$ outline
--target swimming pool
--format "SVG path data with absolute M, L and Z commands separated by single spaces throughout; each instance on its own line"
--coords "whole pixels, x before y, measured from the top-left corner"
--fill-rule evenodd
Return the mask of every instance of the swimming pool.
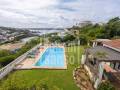
M 47 48 L 46 50 L 40 58 L 35 64 L 35 66 L 38 66 L 42 68 L 42 67 L 45 68 L 65 68 L 66 66 L 65 57 L 64 52 L 64 48 L 52 47 L 51 48 Z

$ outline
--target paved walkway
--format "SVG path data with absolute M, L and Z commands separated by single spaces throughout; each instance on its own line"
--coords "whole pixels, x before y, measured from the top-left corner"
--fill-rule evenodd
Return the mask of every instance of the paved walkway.
M 15 69 L 32 69 L 32 68 L 36 62 L 37 62 L 40 57 L 40 56 L 45 49 L 46 48 L 40 47 L 42 48 L 38 49 L 39 53 L 38 52 L 35 56 L 35 58 L 30 58 L 28 57 L 18 64 L 16 65 Z

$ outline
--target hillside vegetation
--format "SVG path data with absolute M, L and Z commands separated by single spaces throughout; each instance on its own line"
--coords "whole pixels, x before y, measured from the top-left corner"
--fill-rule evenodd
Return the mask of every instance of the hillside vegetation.
M 71 41 L 80 40 L 82 45 L 83 45 L 87 44 L 90 40 L 97 39 L 116 39 L 120 38 L 120 18 L 118 17 L 114 17 L 116 18 L 111 19 L 106 23 L 100 23 L 102 24 L 97 23 L 93 24 L 92 22 L 86 22 L 85 25 L 81 26 L 73 26 L 72 28 L 68 28 L 69 34 L 67 34 L 63 37 L 61 38 L 60 36 L 56 35 L 55 34 L 53 38 L 52 36 L 48 39 L 52 42 L 66 42 L 64 43 Z

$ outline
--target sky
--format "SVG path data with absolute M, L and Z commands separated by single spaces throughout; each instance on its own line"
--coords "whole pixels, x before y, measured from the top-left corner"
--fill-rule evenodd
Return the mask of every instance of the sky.
M 34 27 L 32 28 L 38 27 L 42 28 L 43 27 L 70 27 L 73 25 L 74 25 L 79 22 L 86 21 L 101 22 L 105 22 L 109 20 L 111 18 L 118 16 L 120 16 L 120 0 L 0 0 L 0 26 L 17 27 L 27 28 Z

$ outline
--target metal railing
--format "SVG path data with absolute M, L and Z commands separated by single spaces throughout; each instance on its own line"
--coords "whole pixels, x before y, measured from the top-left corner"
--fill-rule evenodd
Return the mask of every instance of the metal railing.
M 41 44 L 37 45 L 22 55 L 17 58 L 13 61 L 1 69 L 0 70 L 0 80 L 8 74 L 13 70 L 15 66 L 25 59 L 29 53 L 30 52 L 34 50 L 38 47 L 41 46 L 39 45 Z

